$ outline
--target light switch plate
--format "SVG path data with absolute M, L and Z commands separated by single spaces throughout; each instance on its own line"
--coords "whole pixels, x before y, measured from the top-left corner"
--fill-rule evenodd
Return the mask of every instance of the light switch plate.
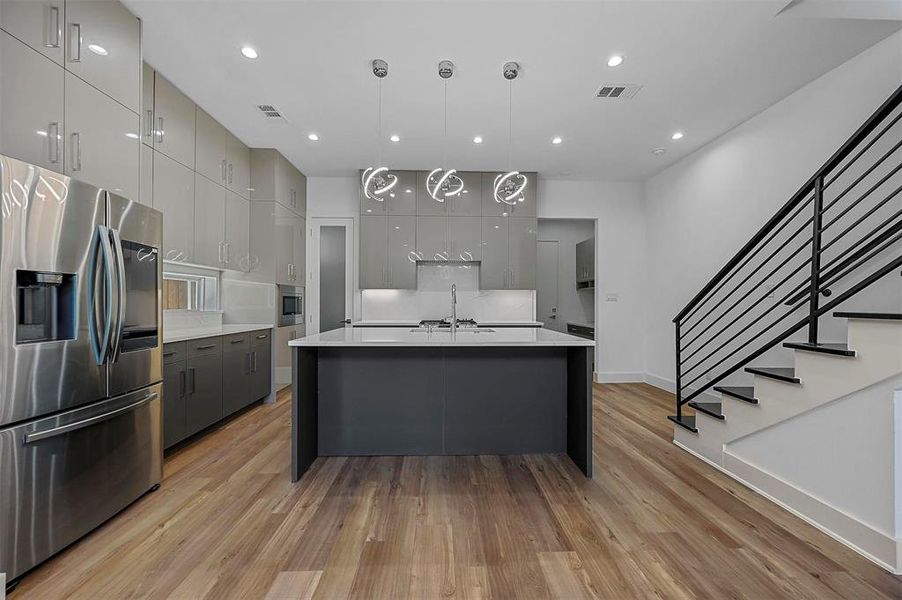
M 619 300 L 619 294 L 617 293 L 607 293 L 605 299 L 606 302 L 618 302 Z

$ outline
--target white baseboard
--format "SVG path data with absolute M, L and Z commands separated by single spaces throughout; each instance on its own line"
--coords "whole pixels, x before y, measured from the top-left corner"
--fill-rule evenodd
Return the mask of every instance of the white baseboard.
M 895 539 L 832 507 L 811 495 L 725 451 L 723 467 L 717 464 L 674 439 L 675 445 L 759 494 L 893 574 L 902 575 L 902 539 Z
M 595 371 L 594 375 L 596 383 L 639 383 L 645 381 L 644 373 L 640 372 L 599 372 Z
M 650 373 L 645 372 L 643 381 L 658 388 L 671 393 L 675 393 L 676 384 L 674 380 Z M 697 399 L 701 401 L 720 401 L 720 397 L 717 393 L 706 391 L 701 394 Z

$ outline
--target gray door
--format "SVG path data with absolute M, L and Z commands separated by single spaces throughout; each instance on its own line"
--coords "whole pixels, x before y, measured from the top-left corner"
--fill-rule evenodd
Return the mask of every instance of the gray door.
M 345 314 L 346 300 L 346 228 L 342 226 L 321 226 L 320 231 L 320 246 L 319 250 L 320 264 L 320 295 L 319 299 L 320 315 L 319 331 L 324 332 L 343 326 L 345 320 L 351 316 Z
M 544 324 L 546 328 L 563 331 L 564 329 L 558 317 L 559 289 L 558 280 L 559 258 L 559 241 L 537 241 L 537 248 L 536 311 L 536 319 Z
M 0 426 L 77 406 L 106 397 L 107 366 L 98 364 L 100 342 L 111 320 L 104 309 L 106 292 L 113 293 L 112 287 L 104 283 L 113 261 L 105 259 L 99 231 L 105 220 L 105 194 L 96 188 L 58 174 L 0 155 L 0 188 L 4 189 L 0 225 L 0 290 L 6 295 L 2 302 L 4 315 L 0 322 Z M 54 310 L 45 310 L 49 303 L 56 301 Z M 51 274 L 56 283 L 42 274 Z

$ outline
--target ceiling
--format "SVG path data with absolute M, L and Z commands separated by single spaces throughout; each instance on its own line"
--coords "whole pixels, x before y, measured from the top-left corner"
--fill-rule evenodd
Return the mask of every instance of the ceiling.
M 643 180 L 899 29 L 900 20 L 797 17 L 799 1 L 778 0 L 572 2 L 561 0 L 533 2 L 394 1 L 124 0 L 143 21 L 145 59 L 251 147 L 275 147 L 308 176 L 348 175 L 379 160 L 396 169 L 431 169 L 443 163 L 460 170 L 518 169 L 564 179 Z M 373 57 L 388 60 L 390 73 L 383 83 L 383 135 L 377 144 L 377 82 L 369 67 Z M 500 75 L 504 61 L 517 60 L 523 69 L 512 87 L 513 148 L 508 154 L 508 84 Z M 632 100 L 596 100 L 595 91 L 605 82 L 642 85 Z M 440 59 L 453 59 L 457 69 L 447 86 L 447 144 L 443 140 L 443 85 L 436 71 Z M 255 106 L 273 104 L 286 119 L 266 119 Z M 257 48 L 260 58 L 247 61 L 238 50 L 245 42 Z M 606 59 L 617 52 L 626 58 L 620 67 L 608 68 Z M 686 132 L 682 140 L 671 141 L 672 131 Z M 660 157 L 650 153 L 656 146 L 667 149 Z M 306 139 L 311 131 L 321 136 L 317 143 Z M 554 135 L 564 138 L 559 146 L 549 143 Z M 389 134 L 399 134 L 401 142 L 389 143 Z M 471 142 L 477 134 L 485 139 L 479 146 Z

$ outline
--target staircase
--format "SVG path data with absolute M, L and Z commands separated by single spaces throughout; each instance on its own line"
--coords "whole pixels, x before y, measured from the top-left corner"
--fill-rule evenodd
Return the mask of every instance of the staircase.
M 882 382 L 902 381 L 902 132 L 902 90 L 900 86 L 674 318 L 676 373 L 675 414 L 668 417 L 674 424 L 674 442 L 730 473 L 731 446 L 760 434 L 832 402 L 871 389 Z M 898 543 L 899 565 L 902 569 L 902 542 Z

